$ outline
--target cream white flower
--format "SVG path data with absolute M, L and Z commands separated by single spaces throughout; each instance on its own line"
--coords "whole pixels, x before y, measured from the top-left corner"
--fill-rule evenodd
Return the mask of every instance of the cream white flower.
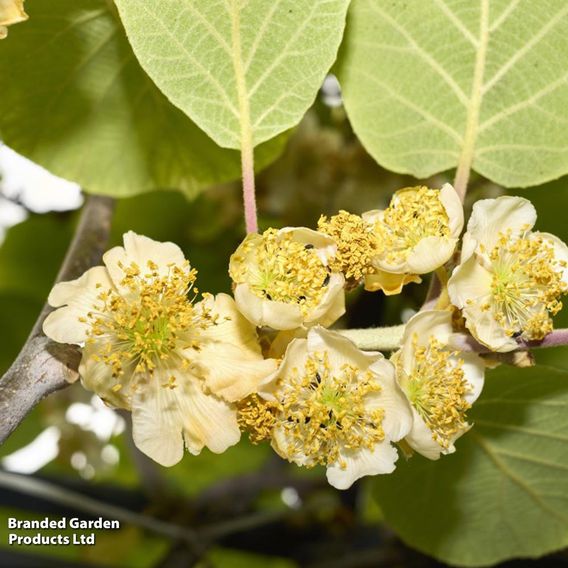
M 413 419 L 412 429 L 405 439 L 414 450 L 430 459 L 438 459 L 441 454 L 449 454 L 455 451 L 454 442 L 471 427 L 466 420 L 466 412 L 480 395 L 484 382 L 484 363 L 477 354 L 457 352 L 451 349 L 452 338 L 456 336 L 452 331 L 451 315 L 449 311 L 434 310 L 421 312 L 411 318 L 406 326 L 402 342 L 402 347 L 393 357 L 396 366 L 398 383 L 406 395 L 412 407 Z
M 262 437 L 270 437 L 273 448 L 282 457 L 301 466 L 326 465 L 329 484 L 339 489 L 345 489 L 362 476 L 393 472 L 398 455 L 391 442 L 400 440 L 409 432 L 412 421 L 409 405 L 395 383 L 394 366 L 379 353 L 365 353 L 357 349 L 352 342 L 338 334 L 317 326 L 310 329 L 306 339 L 296 339 L 291 342 L 280 367 L 263 388 L 259 388 L 259 396 L 265 398 L 265 408 L 248 413 L 242 422 Z
M 85 344 L 79 371 L 84 386 L 114 406 L 132 410 L 134 441 L 141 450 L 164 466 L 174 465 L 182 458 L 184 442 L 190 453 L 198 454 L 205 445 L 216 454 L 237 443 L 240 437 L 234 402 L 254 392 L 259 382 L 276 369 L 275 361 L 263 359 L 254 327 L 239 313 L 232 298 L 226 294 L 204 295 L 203 301 L 193 304 L 197 290 L 192 291 L 196 274 L 175 244 L 157 242 L 131 232 L 124 234 L 124 247 L 114 247 L 103 256 L 104 266 L 93 267 L 77 280 L 55 285 L 47 301 L 57 309 L 48 316 L 43 327 L 46 335 L 57 342 Z
M 344 275 L 330 270 L 329 261 L 336 252 L 336 246 L 330 237 L 306 228 L 285 228 L 280 230 L 270 229 L 261 234 L 249 234 L 231 257 L 229 271 L 235 284 L 234 295 L 239 310 L 256 326 L 267 326 L 277 330 L 289 330 L 318 323 L 325 326 L 332 325 L 345 311 L 344 286 Z
M 28 19 L 28 15 L 24 12 L 24 0 L 0 0 L 0 39 L 6 38 L 8 31 L 7 26 L 22 22 Z
M 568 247 L 556 237 L 550 234 L 530 231 L 536 222 L 536 211 L 529 201 L 520 197 L 505 196 L 495 199 L 487 199 L 476 202 L 463 239 L 463 246 L 460 265 L 455 269 L 448 283 L 448 291 L 452 303 L 462 310 L 468 329 L 479 342 L 494 351 L 503 352 L 511 351 L 517 347 L 516 336 L 528 340 L 540 340 L 552 330 L 552 317 L 563 307 L 559 299 L 566 292 L 568 285 Z
M 458 195 L 450 184 L 445 184 L 439 191 L 422 186 L 402 189 L 395 193 L 387 210 L 366 212 L 363 217 L 366 221 L 375 225 L 375 232 L 379 247 L 373 261 L 376 272 L 365 277 L 365 288 L 372 291 L 381 289 L 387 294 L 399 293 L 404 285 L 409 282 L 421 282 L 419 275 L 431 272 L 443 265 L 451 258 L 463 227 L 463 208 Z

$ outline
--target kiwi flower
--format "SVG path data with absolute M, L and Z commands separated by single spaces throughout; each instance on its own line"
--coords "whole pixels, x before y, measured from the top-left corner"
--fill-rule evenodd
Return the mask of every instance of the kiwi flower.
M 280 456 L 301 466 L 311 467 L 317 465 L 326 465 L 328 482 L 338 489 L 345 489 L 362 476 L 393 472 L 398 455 L 391 442 L 401 440 L 410 430 L 412 421 L 409 406 L 395 382 L 394 366 L 379 353 L 363 353 L 352 342 L 338 334 L 316 326 L 309 330 L 306 339 L 294 339 L 290 344 L 280 367 L 259 390 L 256 409 L 246 408 L 243 422 L 257 435 L 257 439 L 269 437 L 273 447 Z
M 536 211 L 529 201 L 520 197 L 504 196 L 496 199 L 485 199 L 475 203 L 464 237 L 460 264 L 454 271 L 448 283 L 448 292 L 452 303 L 461 309 L 468 329 L 478 341 L 493 351 L 504 352 L 511 351 L 518 346 L 516 337 L 526 340 L 541 340 L 553 329 L 552 318 L 562 307 L 560 299 L 568 288 L 568 247 L 556 236 L 531 230 L 536 221 Z
M 451 315 L 449 311 L 433 310 L 419 313 L 409 320 L 406 326 L 400 350 L 394 354 L 392 359 L 396 367 L 397 381 L 411 405 L 413 417 L 412 427 L 405 439 L 412 449 L 430 459 L 438 459 L 441 454 L 449 454 L 455 451 L 454 442 L 471 427 L 466 418 L 466 412 L 480 395 L 484 382 L 484 363 L 476 353 L 461 353 L 452 349 L 451 344 L 455 335 L 452 330 Z
M 457 194 L 450 184 L 446 184 L 439 190 L 421 186 L 401 189 L 395 193 L 387 209 L 380 211 L 369 211 L 362 216 L 367 222 L 374 223 L 376 238 L 379 244 L 378 251 L 372 261 L 376 271 L 365 277 L 365 288 L 371 291 L 382 289 L 387 295 L 399 293 L 405 284 L 411 282 L 421 282 L 420 275 L 432 272 L 447 262 L 453 254 L 463 227 L 463 207 Z
M 28 19 L 28 17 L 24 10 L 24 0 L 0 0 L 0 39 L 6 38 L 8 31 L 7 26 L 22 22 Z
M 251 323 L 257 326 L 266 326 L 276 330 L 290 330 L 303 326 L 310 326 L 318 323 L 325 326 L 332 325 L 345 311 L 344 285 L 345 280 L 342 274 L 331 269 L 329 263 L 336 253 L 337 248 L 332 238 L 306 228 L 284 228 L 279 230 L 269 229 L 262 234 L 250 233 L 230 258 L 229 272 L 234 284 L 234 296 L 239 309 Z
M 196 303 L 197 290 L 193 287 L 197 274 L 174 243 L 161 243 L 128 231 L 124 236 L 124 247 L 114 247 L 103 256 L 104 266 L 93 267 L 75 281 L 56 283 L 47 300 L 57 309 L 47 317 L 43 327 L 45 334 L 56 342 L 84 345 L 79 372 L 83 385 L 111 405 L 132 411 L 134 442 L 143 452 L 162 465 L 171 467 L 182 458 L 184 444 L 192 454 L 199 454 L 204 445 L 217 454 L 237 443 L 240 437 L 234 401 L 253 393 L 259 382 L 276 369 L 275 361 L 263 359 L 254 327 L 239 313 L 232 298 L 226 294 L 206 295 Z

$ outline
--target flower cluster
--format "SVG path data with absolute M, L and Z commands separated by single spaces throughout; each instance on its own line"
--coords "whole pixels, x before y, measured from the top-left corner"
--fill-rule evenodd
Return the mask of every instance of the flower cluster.
M 506 352 L 518 348 L 518 340 L 539 341 L 552 330 L 552 318 L 561 308 L 560 298 L 568 289 L 568 247 L 553 235 L 531 231 L 537 216 L 529 201 L 514 196 L 476 202 L 458 251 L 464 219 L 461 201 L 448 183 L 439 190 L 418 186 L 397 191 L 386 209 L 357 215 L 345 211 L 319 220 L 317 229 L 287 228 L 248 235 L 229 260 L 234 296 L 200 294 L 195 286 L 197 274 L 175 244 L 157 242 L 131 232 L 124 235 L 124 245 L 104 254 L 104 266 L 93 267 L 77 280 L 55 284 L 48 302 L 57 309 L 46 318 L 43 331 L 53 340 L 83 346 L 79 371 L 83 384 L 110 405 L 132 411 L 134 441 L 140 449 L 162 465 L 173 465 L 182 458 L 184 445 L 194 455 L 206 447 L 218 453 L 237 443 L 243 430 L 255 444 L 266 439 L 280 456 L 303 467 L 325 466 L 330 484 L 343 490 L 363 476 L 393 472 L 400 445 L 406 456 L 416 452 L 432 460 L 455 451 L 455 441 L 471 427 L 466 414 L 483 390 L 485 360 L 475 351 L 462 351 L 471 334 L 482 350 Z M 345 293 L 362 284 L 367 290 L 395 294 L 435 270 L 443 287 L 435 308 L 421 310 L 407 324 L 398 350 L 389 359 L 379 352 L 363 351 L 339 331 L 327 329 L 345 313 Z

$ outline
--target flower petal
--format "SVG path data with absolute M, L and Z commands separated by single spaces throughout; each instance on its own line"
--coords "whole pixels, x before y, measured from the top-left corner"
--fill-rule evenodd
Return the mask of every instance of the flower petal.
M 492 274 L 479 263 L 475 255 L 455 269 L 448 283 L 448 292 L 452 304 L 461 309 L 466 322 L 466 326 L 477 341 L 494 351 L 504 352 L 513 350 L 517 345 L 515 340 L 507 335 L 500 324 L 496 321 L 491 309 L 486 309 L 482 306 L 489 303 L 491 296 Z
M 299 466 L 309 467 L 315 465 L 313 459 L 301 452 L 299 444 L 293 446 L 291 438 L 282 427 L 278 427 L 273 430 L 271 441 L 271 446 L 279 456 Z
M 303 227 L 284 227 L 277 232 L 280 234 L 284 234 L 291 233 L 294 240 L 305 245 L 312 245 L 322 262 L 327 265 L 330 258 L 336 254 L 337 246 L 333 238 L 317 231 Z
M 187 396 L 184 400 L 185 429 L 184 437 L 187 448 L 194 455 L 198 454 L 204 446 L 214 453 L 221 453 L 239 442 L 241 433 L 237 421 L 237 415 L 235 407 L 212 395 L 204 393 L 197 381 L 190 381 Z
M 473 404 L 481 394 L 484 384 L 485 365 L 480 356 L 475 353 L 469 353 L 461 352 L 459 355 L 459 359 L 463 360 L 462 368 L 464 372 L 464 378 L 470 384 L 471 389 L 465 396 L 466 401 L 470 404 Z
M 473 301 L 477 299 L 486 299 L 491 292 L 492 280 L 492 276 L 489 271 L 478 263 L 476 257 L 471 257 L 467 261 L 455 268 L 448 282 L 447 288 L 450 299 L 453 305 L 461 309 L 465 308 L 468 304 L 468 301 Z
M 234 300 L 226 294 L 220 294 L 213 298 L 209 298 L 197 304 L 196 310 L 203 306 L 210 310 L 213 316 L 217 316 L 217 323 L 211 326 L 203 332 L 200 349 L 189 354 L 193 367 L 197 367 L 207 386 L 213 393 L 229 401 L 239 400 L 256 391 L 261 381 L 276 370 L 277 362 L 273 359 L 264 359 L 258 341 L 256 329 L 238 310 Z
M 475 253 L 479 246 L 479 242 L 468 233 L 466 232 L 462 239 L 462 243 L 460 257 L 460 263 L 462 264 L 469 260 L 471 256 Z M 477 254 L 481 254 L 480 250 Z
M 214 396 L 204 393 L 198 380 L 174 370 L 166 369 L 142 382 L 137 387 L 132 399 L 133 438 L 138 448 L 160 464 L 166 466 L 173 466 L 182 459 L 184 440 L 189 451 L 197 455 L 205 445 L 214 453 L 220 453 L 238 442 L 240 437 L 235 408 Z M 164 386 L 172 374 L 175 378 L 177 385 L 174 389 Z
M 486 199 L 478 201 L 474 204 L 471 216 L 467 226 L 467 231 L 473 239 L 483 244 L 488 250 L 492 250 L 497 243 L 500 232 L 504 233 L 511 229 L 513 234 L 517 234 L 527 228 L 532 228 L 536 221 L 537 215 L 534 206 L 526 199 L 514 196 L 504 196 L 494 199 Z
M 326 292 L 321 301 L 305 320 L 304 324 L 309 324 L 318 323 L 326 327 L 330 326 L 338 320 L 345 312 L 345 295 L 344 288 L 345 280 L 343 275 L 338 273 L 331 273 Z
M 431 460 L 438 460 L 443 452 L 444 448 L 437 442 L 433 438 L 432 433 L 416 410 L 412 407 L 413 422 L 411 430 L 405 439 L 409 446 L 418 453 Z M 456 450 L 452 443 L 445 452 L 450 453 Z
M 457 242 L 456 238 L 430 236 L 420 240 L 410 253 L 407 259 L 408 272 L 418 274 L 425 274 L 433 271 L 446 263 L 452 256 L 456 246 Z
M 307 348 L 307 339 L 300 338 L 290 341 L 283 359 L 279 367 L 273 374 L 266 377 L 259 386 L 258 395 L 268 400 L 274 400 L 274 393 L 278 386 L 278 379 L 281 377 L 290 376 L 294 371 L 294 369 L 300 369 L 304 368 L 309 354 Z
M 394 441 L 398 441 L 407 435 L 411 428 L 412 424 L 412 417 L 409 404 L 404 394 L 396 382 L 394 365 L 391 361 L 384 359 L 379 359 L 370 366 L 369 370 L 377 376 L 377 381 L 381 386 L 381 391 L 374 395 L 368 397 L 365 407 L 371 411 L 377 408 L 384 410 L 384 414 L 382 426 L 386 439 Z
M 532 235 L 534 237 L 541 237 L 550 243 L 554 250 L 554 255 L 556 260 L 566 263 L 566 265 L 563 269 L 562 274 L 562 279 L 564 283 L 568 283 L 568 247 L 563 241 L 553 234 L 541 232 L 533 232 Z
M 234 292 L 235 300 L 239 310 L 250 322 L 257 326 L 266 326 L 280 330 L 291 330 L 301 326 L 303 321 L 303 317 L 299 305 L 274 301 L 259 297 L 251 291 L 249 285 L 245 283 L 236 285 Z
M 344 468 L 337 462 L 332 465 L 327 467 L 327 478 L 330 484 L 336 488 L 342 490 L 347 489 L 358 479 L 368 475 L 385 474 L 394 471 L 398 455 L 397 450 L 388 442 L 386 441 L 375 445 L 372 450 L 365 448 L 355 451 L 348 452 L 344 450 L 341 454 L 341 459 L 346 463 Z
M 289 345 L 293 339 L 300 338 L 304 339 L 307 337 L 308 329 L 303 327 L 293 330 L 279 331 L 274 335 L 267 353 L 267 357 L 271 358 L 282 359 L 284 356 Z
M 124 247 L 114 247 L 104 254 L 103 260 L 113 281 L 118 288 L 122 288 L 121 283 L 125 275 L 120 265 L 127 267 L 134 263 L 143 271 L 148 269 L 148 262 L 150 261 L 157 265 L 157 271 L 160 277 L 166 277 L 169 273 L 173 264 L 181 268 L 185 266 L 185 258 L 183 252 L 176 244 L 169 242 L 159 242 L 142 235 L 129 231 L 123 235 Z
M 451 313 L 446 310 L 425 310 L 414 315 L 408 322 L 405 328 L 401 343 L 402 347 L 397 356 L 398 361 L 407 375 L 411 374 L 414 367 L 415 350 L 414 343 L 416 337 L 417 345 L 424 346 L 428 345 L 431 337 L 433 336 L 444 344 L 447 343 L 453 331 L 451 320 Z
M 307 342 L 307 349 L 308 353 L 313 354 L 326 352 L 329 362 L 330 368 L 335 369 L 340 369 L 346 364 L 351 364 L 364 371 L 373 363 L 379 359 L 383 359 L 383 354 L 376 352 L 366 352 L 359 350 L 352 341 L 336 332 L 328 330 L 320 326 L 316 326 L 308 331 Z
M 82 343 L 86 340 L 89 326 L 88 322 L 80 321 L 80 318 L 85 318 L 89 312 L 96 312 L 101 302 L 98 297 L 102 291 L 112 289 L 113 285 L 109 278 L 107 271 L 104 267 L 98 266 L 88 270 L 78 279 L 67 282 L 60 282 L 54 286 L 48 297 L 48 303 L 52 306 L 60 308 L 48 315 L 43 324 L 43 330 L 46 336 L 57 342 L 77 344 Z
M 451 312 L 445 310 L 427 310 L 416 313 L 406 324 L 402 341 L 404 343 L 411 342 L 415 335 L 419 345 L 427 345 L 432 336 L 436 337 L 441 343 L 447 343 L 450 336 L 453 332 Z
M 412 282 L 417 283 L 421 283 L 422 281 L 418 275 L 412 274 L 395 274 L 380 270 L 376 272 L 365 276 L 364 285 L 366 291 L 376 291 L 381 290 L 388 296 L 401 293 L 403 286 Z
M 463 205 L 457 193 L 451 184 L 447 183 L 440 190 L 439 198 L 446 211 L 449 223 L 450 235 L 455 238 L 459 237 L 463 229 L 464 221 Z
M 18 23 L 27 20 L 28 16 L 24 10 L 24 0 L 0 0 L 0 26 L 6 26 Z
M 183 456 L 184 448 L 182 432 L 183 426 L 183 417 L 178 400 L 179 394 L 176 390 L 162 387 L 157 375 L 149 379 L 146 383 L 139 385 L 132 398 L 132 415 L 133 439 L 136 446 L 144 453 L 158 463 L 166 467 L 172 466 L 179 462 Z
M 112 370 L 109 366 L 99 359 L 97 344 L 87 343 L 83 350 L 83 355 L 78 370 L 83 386 L 96 394 L 107 404 L 116 408 L 130 409 L 131 405 L 130 376 L 125 376 L 117 379 L 112 376 Z M 119 390 L 112 390 L 119 384 L 123 385 Z
M 382 210 L 369 210 L 371 211 L 364 212 L 361 216 L 363 220 L 371 224 L 375 224 L 376 223 L 384 218 L 384 211 Z
M 497 322 L 491 311 L 481 309 L 480 302 L 475 302 L 462 310 L 466 321 L 466 326 L 476 340 L 493 351 L 500 352 L 510 352 L 518 347 L 517 342 L 511 337 L 506 334 L 501 324 Z

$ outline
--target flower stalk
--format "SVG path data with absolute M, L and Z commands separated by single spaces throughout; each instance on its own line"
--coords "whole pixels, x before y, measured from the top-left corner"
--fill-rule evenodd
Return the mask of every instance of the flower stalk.
M 354 342 L 357 347 L 364 351 L 392 351 L 397 350 L 404 333 L 405 325 L 399 325 L 390 327 L 358 329 L 348 329 L 338 330 L 338 333 Z M 523 351 L 531 349 L 559 347 L 568 345 L 568 328 L 555 329 L 540 341 L 527 341 L 517 338 L 517 346 L 513 351 Z M 492 353 L 490 349 L 478 343 L 473 337 L 465 336 L 453 341 L 453 346 L 461 351 L 483 353 Z

